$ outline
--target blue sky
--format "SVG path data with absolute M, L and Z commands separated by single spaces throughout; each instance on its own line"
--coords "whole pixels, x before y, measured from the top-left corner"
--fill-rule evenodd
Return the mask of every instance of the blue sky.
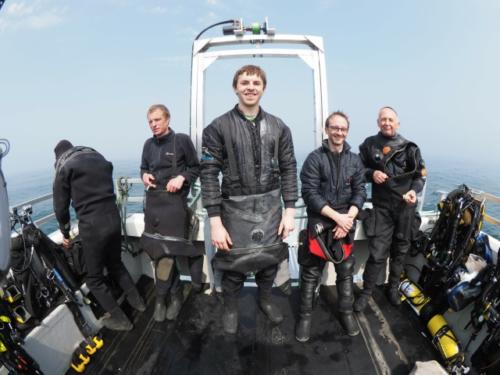
M 341 109 L 351 116 L 351 130 L 348 141 L 356 148 L 365 137 L 376 132 L 376 117 L 379 106 L 392 105 L 400 114 L 402 134 L 420 145 L 426 157 L 458 161 L 485 162 L 500 168 L 498 113 L 500 82 L 500 2 L 495 0 L 342 1 L 218 0 L 155 1 L 109 0 L 63 1 L 51 0 L 6 0 L 0 14 L 0 137 L 11 140 L 11 152 L 2 163 L 7 179 L 22 172 L 39 170 L 53 166 L 53 147 L 60 138 L 68 138 L 74 143 L 95 147 L 113 162 L 128 160 L 139 163 L 143 142 L 150 134 L 144 113 L 150 104 L 160 102 L 166 104 L 172 111 L 172 126 L 176 131 L 189 132 L 189 110 L 190 56 L 193 38 L 203 28 L 218 21 L 242 17 L 246 22 L 263 21 L 266 16 L 279 33 L 322 35 L 325 43 L 330 110 Z M 312 88 L 310 71 L 298 61 L 282 60 L 241 60 L 221 63 L 209 69 L 207 80 L 207 121 L 232 107 L 237 100 L 231 89 L 232 74 L 236 68 L 248 62 L 261 64 L 268 73 L 269 85 L 262 103 L 265 109 L 283 118 L 293 129 L 297 152 L 303 154 L 312 149 Z M 219 30 L 207 32 L 206 36 L 219 36 Z

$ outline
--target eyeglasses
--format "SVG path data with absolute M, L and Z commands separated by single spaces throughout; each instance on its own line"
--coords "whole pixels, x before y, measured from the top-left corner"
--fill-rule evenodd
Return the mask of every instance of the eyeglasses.
M 337 132 L 342 132 L 340 133 L 346 134 L 348 132 L 348 128 L 346 126 L 345 128 L 336 126 L 328 126 L 328 128 L 330 131 Z

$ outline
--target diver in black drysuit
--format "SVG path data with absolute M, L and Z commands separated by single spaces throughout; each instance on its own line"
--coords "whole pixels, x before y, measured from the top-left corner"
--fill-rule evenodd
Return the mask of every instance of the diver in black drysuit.
M 134 327 L 114 298 L 107 283 L 103 272 L 105 266 L 110 276 L 122 288 L 130 305 L 139 311 L 145 311 L 146 307 L 121 259 L 121 222 L 118 209 L 116 205 L 112 175 L 113 165 L 96 151 L 90 148 L 81 146 L 73 147 L 69 141 L 61 140 L 55 148 L 56 162 L 55 177 L 53 187 L 53 197 L 54 211 L 64 238 L 63 245 L 69 248 L 70 228 L 70 215 L 69 211 L 70 201 L 76 212 L 78 221 L 79 234 L 82 240 L 84 260 L 87 268 L 85 279 L 87 285 L 99 303 L 110 315 L 102 320 L 103 326 L 115 330 L 129 330 Z
M 307 238 L 302 238 L 298 254 L 298 261 L 301 266 L 300 283 L 301 294 L 299 318 L 296 328 L 296 339 L 301 342 L 309 341 L 312 322 L 313 302 L 316 289 L 327 260 L 333 262 L 337 276 L 336 282 L 340 322 L 350 336 L 356 336 L 359 332 L 353 313 L 354 294 L 353 289 L 353 275 L 355 260 L 352 250 L 356 216 L 363 206 L 366 196 L 364 180 L 364 167 L 358 155 L 350 151 L 350 147 L 345 141 L 349 127 L 348 117 L 343 113 L 338 111 L 332 113 L 325 122 L 325 131 L 328 136 L 323 142 L 322 146 L 309 154 L 304 163 L 300 174 L 302 195 L 308 214 Z M 336 218 L 346 214 L 353 226 L 341 237 L 335 238 Z M 311 240 L 314 236 L 326 246 L 331 256 L 316 255 L 310 250 Z M 320 234 L 315 233 L 318 225 L 326 229 Z
M 266 86 L 265 74 L 259 66 L 247 65 L 237 71 L 233 79 L 233 87 L 240 102 L 230 111 L 215 119 L 203 132 L 201 170 L 201 177 L 203 204 L 210 218 L 212 243 L 218 249 L 213 261 L 214 268 L 223 271 L 222 284 L 224 303 L 223 326 L 226 333 L 233 334 L 237 332 L 238 322 L 238 297 L 248 273 L 254 272 L 259 291 L 259 307 L 274 324 L 280 323 L 283 317 L 277 306 L 272 302 L 271 291 L 279 263 L 288 258 L 288 247 L 282 240 L 294 227 L 294 208 L 297 197 L 296 163 L 290 129 L 278 118 L 262 110 L 258 104 Z M 283 214 L 281 198 L 286 206 Z M 222 171 L 222 185 L 218 178 Z
M 362 311 L 366 307 L 381 272 L 385 266 L 388 257 L 390 256 L 388 298 L 393 305 L 399 305 L 401 301 L 398 289 L 404 265 L 404 260 L 410 248 L 416 217 L 416 195 L 422 191 L 425 183 L 426 170 L 424 161 L 421 156 L 420 150 L 416 144 L 407 140 L 395 132 L 399 127 L 399 120 L 395 111 L 389 107 L 385 107 L 380 110 L 378 122 L 381 130 L 377 135 L 369 137 L 360 145 L 360 156 L 365 166 L 365 178 L 372 183 L 372 193 L 373 209 L 364 221 L 365 232 L 369 239 L 369 256 L 363 275 L 364 287 L 361 295 L 354 304 L 354 311 Z
M 169 127 L 170 113 L 167 108 L 162 105 L 153 105 L 148 112 L 148 120 L 153 121 L 158 120 L 159 130 L 152 127 L 154 136 L 145 141 L 142 155 L 141 170 L 141 177 L 147 181 L 147 175 L 153 176 L 153 184 L 149 184 L 146 194 L 145 215 L 145 232 L 141 238 L 141 245 L 155 262 L 156 296 L 154 319 L 159 322 L 165 319 L 174 320 L 177 316 L 182 306 L 183 298 L 178 267 L 179 256 L 187 256 L 192 282 L 193 290 L 201 292 L 202 282 L 203 250 L 195 246 L 187 240 L 190 216 L 187 206 L 187 198 L 190 187 L 196 180 L 199 174 L 199 160 L 191 139 L 185 134 L 177 134 Z M 175 191 L 168 191 L 169 182 L 177 178 L 183 181 L 179 185 L 179 189 Z M 170 293 L 170 302 L 167 309 L 166 300 Z

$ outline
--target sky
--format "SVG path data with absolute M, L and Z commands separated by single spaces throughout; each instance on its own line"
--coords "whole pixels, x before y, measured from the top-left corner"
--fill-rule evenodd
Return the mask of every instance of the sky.
M 146 109 L 153 103 L 165 103 L 172 112 L 171 126 L 175 131 L 189 133 L 190 59 L 193 38 L 205 27 L 222 20 L 243 18 L 244 23 L 263 22 L 266 16 L 278 33 L 315 35 L 324 37 L 330 111 L 341 109 L 350 116 L 351 126 L 348 141 L 356 151 L 363 139 L 377 132 L 376 121 L 378 108 L 387 104 L 397 109 L 401 122 L 400 134 L 420 145 L 425 158 L 448 160 L 454 166 L 465 161 L 492 165 L 496 174 L 500 166 L 500 130 L 497 111 L 500 101 L 500 2 L 496 0 L 377 0 L 311 0 L 307 1 L 255 0 L 200 0 L 170 1 L 95 0 L 77 1 L 49 0 L 6 0 L 0 12 L 0 137 L 10 140 L 11 151 L 1 164 L 7 179 L 18 179 L 19 175 L 51 168 L 54 162 L 53 149 L 59 139 L 70 139 L 74 144 L 94 147 L 113 162 L 128 161 L 139 166 L 143 142 L 151 135 L 146 120 Z M 236 98 L 231 87 L 232 74 L 240 66 L 247 63 L 262 65 L 268 73 L 268 86 L 262 101 L 263 108 L 283 119 L 292 128 L 297 155 L 305 155 L 313 149 L 312 72 L 299 60 L 244 59 L 218 62 L 207 71 L 206 122 L 235 106 Z M 221 36 L 221 28 L 206 32 L 203 37 Z

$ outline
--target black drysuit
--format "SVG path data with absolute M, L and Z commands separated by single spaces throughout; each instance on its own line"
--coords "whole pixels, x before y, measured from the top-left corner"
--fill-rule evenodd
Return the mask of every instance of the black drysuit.
M 235 197 L 257 197 L 262 194 L 262 199 L 256 198 L 252 210 L 241 212 L 241 216 L 269 218 L 263 210 L 256 208 L 261 203 L 280 191 L 277 204 L 273 199 L 272 207 L 267 207 L 268 212 L 279 210 L 278 214 L 281 218 L 280 194 L 286 207 L 293 207 L 298 197 L 297 188 L 296 163 L 290 129 L 278 118 L 261 109 L 253 122 L 247 119 L 236 105 L 232 110 L 215 119 L 211 124 L 204 129 L 202 143 L 201 176 L 203 203 L 210 217 L 221 216 L 224 225 L 233 239 L 243 233 L 237 233 L 237 227 L 231 235 L 231 228 L 237 220 L 233 214 L 233 220 L 225 216 L 224 201 L 228 201 Z M 224 271 L 222 285 L 226 303 L 234 303 L 246 277 L 243 272 Z M 273 282 L 277 272 L 278 264 L 255 270 L 261 299 L 269 298 Z M 278 230 L 279 218 L 276 227 L 263 228 L 264 235 Z M 256 243 L 262 238 L 256 229 Z M 220 183 L 219 175 L 222 171 L 222 184 Z
M 366 193 L 364 183 L 364 168 L 359 156 L 350 151 L 350 146 L 345 142 L 342 152 L 334 154 L 329 149 L 328 140 L 324 140 L 322 146 L 309 154 L 303 165 L 300 176 L 302 187 L 302 197 L 307 207 L 308 219 L 308 231 L 311 232 L 314 225 L 319 222 L 327 223 L 331 220 L 321 215 L 321 210 L 328 205 L 337 212 L 346 213 L 352 205 L 361 210 L 366 198 Z M 314 292 L 326 262 L 327 261 L 308 252 L 304 252 L 298 256 L 301 264 L 301 296 L 300 313 L 301 317 L 310 315 L 312 311 Z M 334 265 L 337 275 L 337 285 L 339 309 L 341 313 L 351 313 L 354 299 L 353 288 L 353 273 L 355 260 L 352 254 L 346 259 Z
M 367 138 L 360 146 L 360 156 L 365 166 L 365 176 L 367 181 L 372 183 L 372 190 L 373 210 L 364 222 L 365 233 L 369 238 L 369 250 L 370 254 L 363 274 L 364 286 L 363 293 L 370 295 L 389 256 L 390 260 L 389 287 L 396 288 L 399 284 L 400 278 L 404 265 L 404 260 L 411 244 L 412 234 L 416 218 L 416 207 L 407 205 L 402 196 L 410 190 L 414 190 L 417 194 L 421 192 L 425 183 L 425 165 L 417 145 L 407 140 L 398 134 L 392 138 L 386 137 L 379 132 L 377 135 Z M 388 175 L 388 180 L 380 185 L 373 182 L 373 173 L 377 170 L 382 171 Z
M 147 199 L 155 199 L 157 207 L 146 204 L 147 209 L 145 215 L 146 232 L 185 238 L 188 218 L 187 211 L 187 198 L 190 186 L 195 182 L 199 174 L 199 160 L 191 139 L 185 134 L 176 134 L 171 128 L 166 135 L 159 137 L 154 136 L 146 140 L 143 148 L 141 166 L 141 179 L 145 172 L 154 175 L 157 195 L 150 191 L 146 193 Z M 180 292 L 180 282 L 178 270 L 175 265 L 166 280 L 162 277 L 157 268 L 156 287 L 157 296 L 161 297 L 166 295 L 169 290 L 173 295 Z M 192 256 L 188 258 L 193 283 L 201 285 L 201 279 L 203 260 L 202 256 Z M 160 246 L 158 247 L 170 251 L 169 254 L 159 254 L 151 249 L 145 249 L 157 262 L 163 257 L 176 258 L 177 253 L 183 253 L 183 245 L 179 242 L 178 248 L 172 249 L 176 245 L 174 241 L 174 245 Z M 180 175 L 185 178 L 184 184 L 181 190 L 175 193 L 167 193 L 165 189 L 168 181 Z M 148 243 L 153 244 L 159 240 L 153 240 Z M 174 205 L 173 201 L 179 203 L 179 198 L 182 203 Z M 172 220 L 173 215 L 177 220 Z
M 136 287 L 121 260 L 121 225 L 120 216 L 116 205 L 112 175 L 113 168 L 112 164 L 96 151 L 90 148 L 77 146 L 66 151 L 58 160 L 56 164 L 56 172 L 53 187 L 53 197 L 54 211 L 64 237 L 69 239 L 70 219 L 69 207 L 71 203 L 75 210 L 78 220 L 79 233 L 82 240 L 84 259 L 87 267 L 86 284 L 104 309 L 109 312 L 118 306 L 110 291 L 103 272 L 105 266 L 111 278 L 126 292 Z

